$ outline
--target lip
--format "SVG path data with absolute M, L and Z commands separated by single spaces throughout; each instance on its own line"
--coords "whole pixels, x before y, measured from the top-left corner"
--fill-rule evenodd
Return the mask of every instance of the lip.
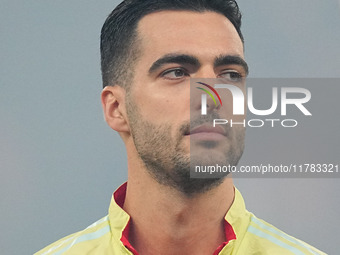
M 221 127 L 220 126 L 214 127 L 210 125 L 201 125 L 197 127 L 196 127 L 191 130 L 190 131 L 188 135 L 192 138 L 206 140 L 219 140 L 226 137 L 227 135 L 225 130 Z

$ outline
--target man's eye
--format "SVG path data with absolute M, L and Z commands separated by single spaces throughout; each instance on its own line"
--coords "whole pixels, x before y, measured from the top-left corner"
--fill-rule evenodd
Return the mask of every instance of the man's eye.
M 242 81 L 243 77 L 241 74 L 236 71 L 226 71 L 221 74 L 220 75 L 221 78 L 224 78 L 229 80 L 233 82 L 238 82 Z
M 178 68 L 176 69 L 174 69 L 168 70 L 162 73 L 161 76 L 167 79 L 180 79 L 186 76 L 188 76 L 188 74 L 185 70 Z

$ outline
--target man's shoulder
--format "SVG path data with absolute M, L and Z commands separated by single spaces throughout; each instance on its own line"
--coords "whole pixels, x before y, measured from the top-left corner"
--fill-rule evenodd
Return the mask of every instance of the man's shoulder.
M 103 239 L 110 239 L 110 227 L 108 217 L 108 215 L 92 224 L 83 230 L 67 236 L 49 245 L 43 249 L 33 255 L 39 255 L 72 254 L 88 254 L 87 251 L 93 249 L 94 247 L 98 247 L 103 244 Z
M 240 246 L 239 252 L 252 247 L 251 250 L 259 252 L 258 254 L 264 254 L 262 253 L 265 249 L 265 254 L 284 254 L 319 255 L 323 255 L 327 253 L 322 252 L 314 247 L 288 234 L 265 221 L 256 217 L 256 216 L 250 213 L 250 222 L 247 229 L 242 241 L 243 245 Z

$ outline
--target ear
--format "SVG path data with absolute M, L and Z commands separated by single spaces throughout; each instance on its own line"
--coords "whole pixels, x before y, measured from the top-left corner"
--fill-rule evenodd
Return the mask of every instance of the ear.
M 120 86 L 116 85 L 117 86 L 106 86 L 103 90 L 101 94 L 101 101 L 103 109 L 105 119 L 109 126 L 116 131 L 120 133 L 125 132 L 130 132 L 130 131 L 127 119 L 125 103 L 125 89 Z

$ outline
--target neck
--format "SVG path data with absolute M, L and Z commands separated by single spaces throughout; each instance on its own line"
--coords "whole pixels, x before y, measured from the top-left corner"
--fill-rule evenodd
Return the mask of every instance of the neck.
M 124 208 L 131 217 L 130 242 L 140 255 L 167 254 L 211 254 L 225 241 L 224 224 L 224 218 L 234 199 L 234 189 L 231 177 L 227 178 L 217 187 L 204 193 L 189 197 L 174 189 L 160 184 L 155 181 L 141 165 L 133 169 L 129 169 L 129 176 L 125 203 Z

